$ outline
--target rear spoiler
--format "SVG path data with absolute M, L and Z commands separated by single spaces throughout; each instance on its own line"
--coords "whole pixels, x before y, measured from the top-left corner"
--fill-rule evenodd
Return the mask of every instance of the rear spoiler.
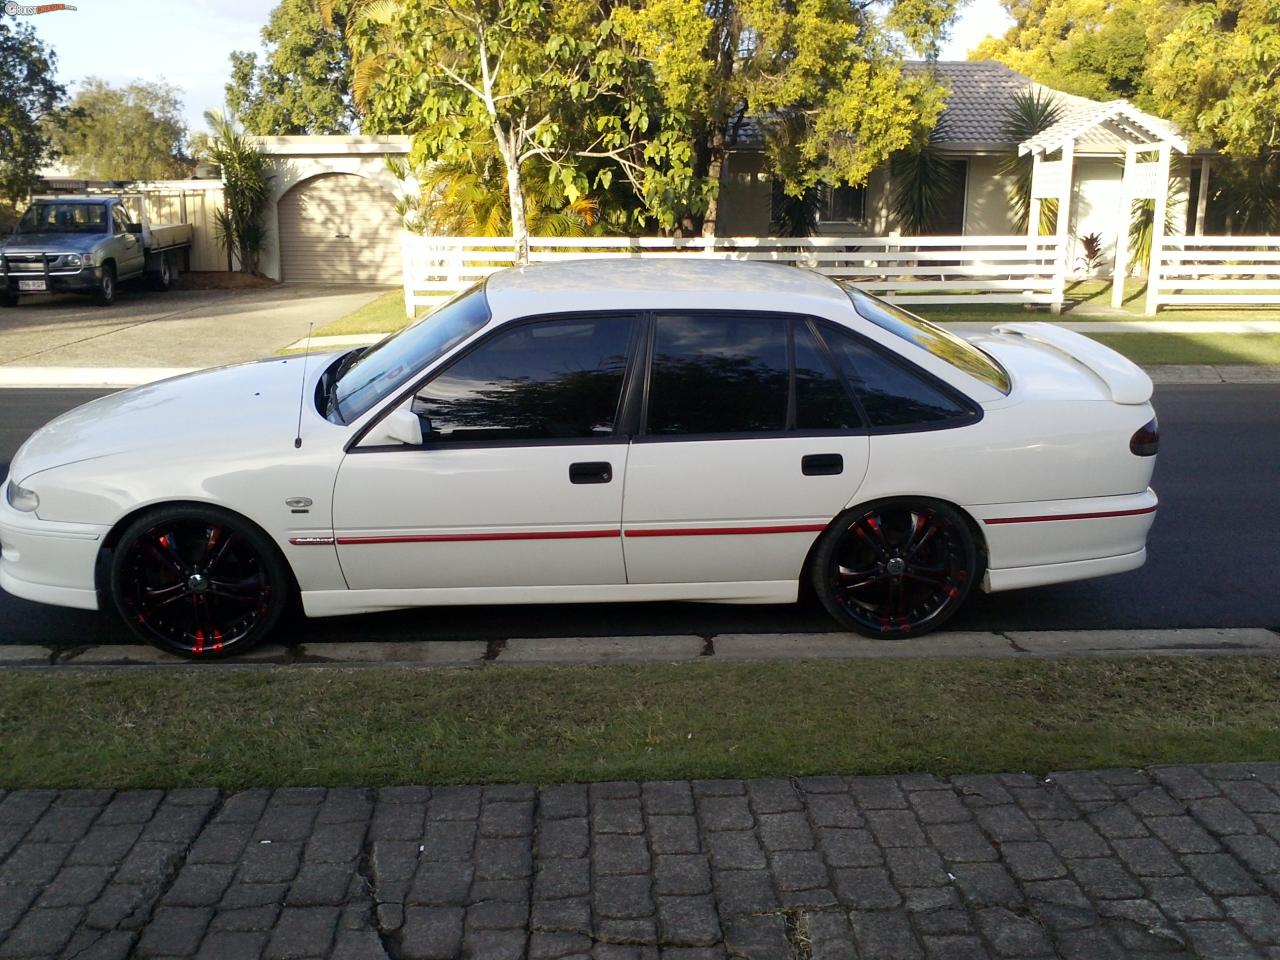
M 993 333 L 1023 338 L 1051 348 L 1073 359 L 1086 367 L 1105 383 L 1114 402 L 1121 404 L 1143 404 L 1151 398 L 1154 389 L 1150 377 L 1137 365 L 1112 349 L 1079 333 L 1048 323 L 1037 322 L 999 324 L 992 328 Z

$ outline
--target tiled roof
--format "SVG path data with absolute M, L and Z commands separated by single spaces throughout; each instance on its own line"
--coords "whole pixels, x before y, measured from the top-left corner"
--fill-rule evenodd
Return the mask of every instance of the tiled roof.
M 1002 132 L 1005 116 L 1016 95 L 1032 86 L 1031 80 L 996 61 L 939 61 L 932 66 L 939 79 L 950 91 L 936 130 L 936 140 L 940 143 L 955 143 L 1014 144 Z M 925 63 L 912 63 L 913 69 L 928 69 Z
M 945 108 L 938 123 L 936 141 L 944 145 L 983 145 L 1016 147 L 1018 142 L 1008 139 L 1002 132 L 1005 117 L 1016 95 L 1027 88 L 1037 86 L 1032 80 L 996 61 L 937 61 L 931 65 L 921 61 L 907 63 L 908 70 L 932 69 L 949 91 Z M 763 139 L 757 120 L 749 117 L 742 121 L 736 138 L 730 137 L 736 149 L 762 149 Z M 1094 101 L 1050 90 L 1063 107 L 1093 108 L 1100 105 Z

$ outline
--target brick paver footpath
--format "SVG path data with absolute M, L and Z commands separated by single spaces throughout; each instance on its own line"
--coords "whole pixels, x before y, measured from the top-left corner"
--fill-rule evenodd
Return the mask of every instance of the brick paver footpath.
M 479 958 L 854 960 L 1004 958 L 1280 957 L 1280 763 L 1025 775 L 858 777 L 494 787 L 251 790 L 226 796 L 214 791 L 0 791 L 0 958 L 129 958 Z

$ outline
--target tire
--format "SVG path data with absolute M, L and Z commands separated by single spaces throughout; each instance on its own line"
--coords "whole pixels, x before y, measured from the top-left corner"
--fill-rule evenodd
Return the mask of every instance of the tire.
M 978 576 L 979 556 L 969 524 L 958 510 L 937 500 L 921 498 L 893 498 L 864 504 L 843 512 L 819 538 L 809 573 L 818 597 L 831 616 L 844 627 L 874 638 L 904 638 L 922 635 L 943 625 L 963 605 Z
M 17 295 L 7 291 L 0 291 L 0 308 L 4 308 L 17 307 L 19 299 Z
M 103 265 L 102 272 L 94 297 L 95 302 L 101 306 L 109 306 L 114 302 L 116 294 L 116 272 L 114 264 L 108 263 Z
M 185 506 L 160 507 L 139 517 L 125 529 L 114 549 L 109 574 L 109 591 L 114 606 L 129 628 L 140 638 L 168 652 L 191 659 L 217 659 L 243 653 L 267 639 L 292 603 L 293 579 L 275 544 L 254 525 L 227 511 L 212 507 Z
M 151 272 L 150 279 L 152 289 L 159 292 L 165 292 L 171 288 L 173 280 L 173 271 L 168 254 L 161 254 L 160 259 L 160 264 L 157 270 Z

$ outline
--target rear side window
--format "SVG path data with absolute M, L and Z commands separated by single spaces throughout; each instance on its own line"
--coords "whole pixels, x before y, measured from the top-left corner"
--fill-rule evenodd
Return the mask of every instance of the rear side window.
M 499 333 L 457 361 L 421 389 L 413 404 L 414 412 L 430 421 L 429 441 L 575 439 L 608 436 L 614 432 L 634 320 L 626 316 L 600 316 L 526 323 Z
M 826 431 L 860 430 L 863 426 L 861 419 L 844 384 L 832 368 L 830 362 L 814 336 L 807 322 L 798 319 L 793 326 L 795 367 L 795 393 L 796 429 L 801 430 Z
M 788 320 L 783 317 L 771 317 L 700 314 L 696 315 L 660 315 L 656 320 L 652 366 L 650 375 L 647 432 L 652 435 L 758 433 L 786 430 L 789 391 Z
M 934 428 L 972 422 L 977 416 L 976 411 L 960 397 L 920 372 L 913 370 L 905 363 L 891 358 L 852 332 L 824 324 L 821 331 L 844 375 L 860 401 L 873 428 Z
M 967 341 L 901 308 L 846 285 L 845 289 L 859 315 L 883 329 L 916 345 L 1006 395 L 1010 394 L 1011 386 L 1008 374 L 1001 365 L 986 353 Z

